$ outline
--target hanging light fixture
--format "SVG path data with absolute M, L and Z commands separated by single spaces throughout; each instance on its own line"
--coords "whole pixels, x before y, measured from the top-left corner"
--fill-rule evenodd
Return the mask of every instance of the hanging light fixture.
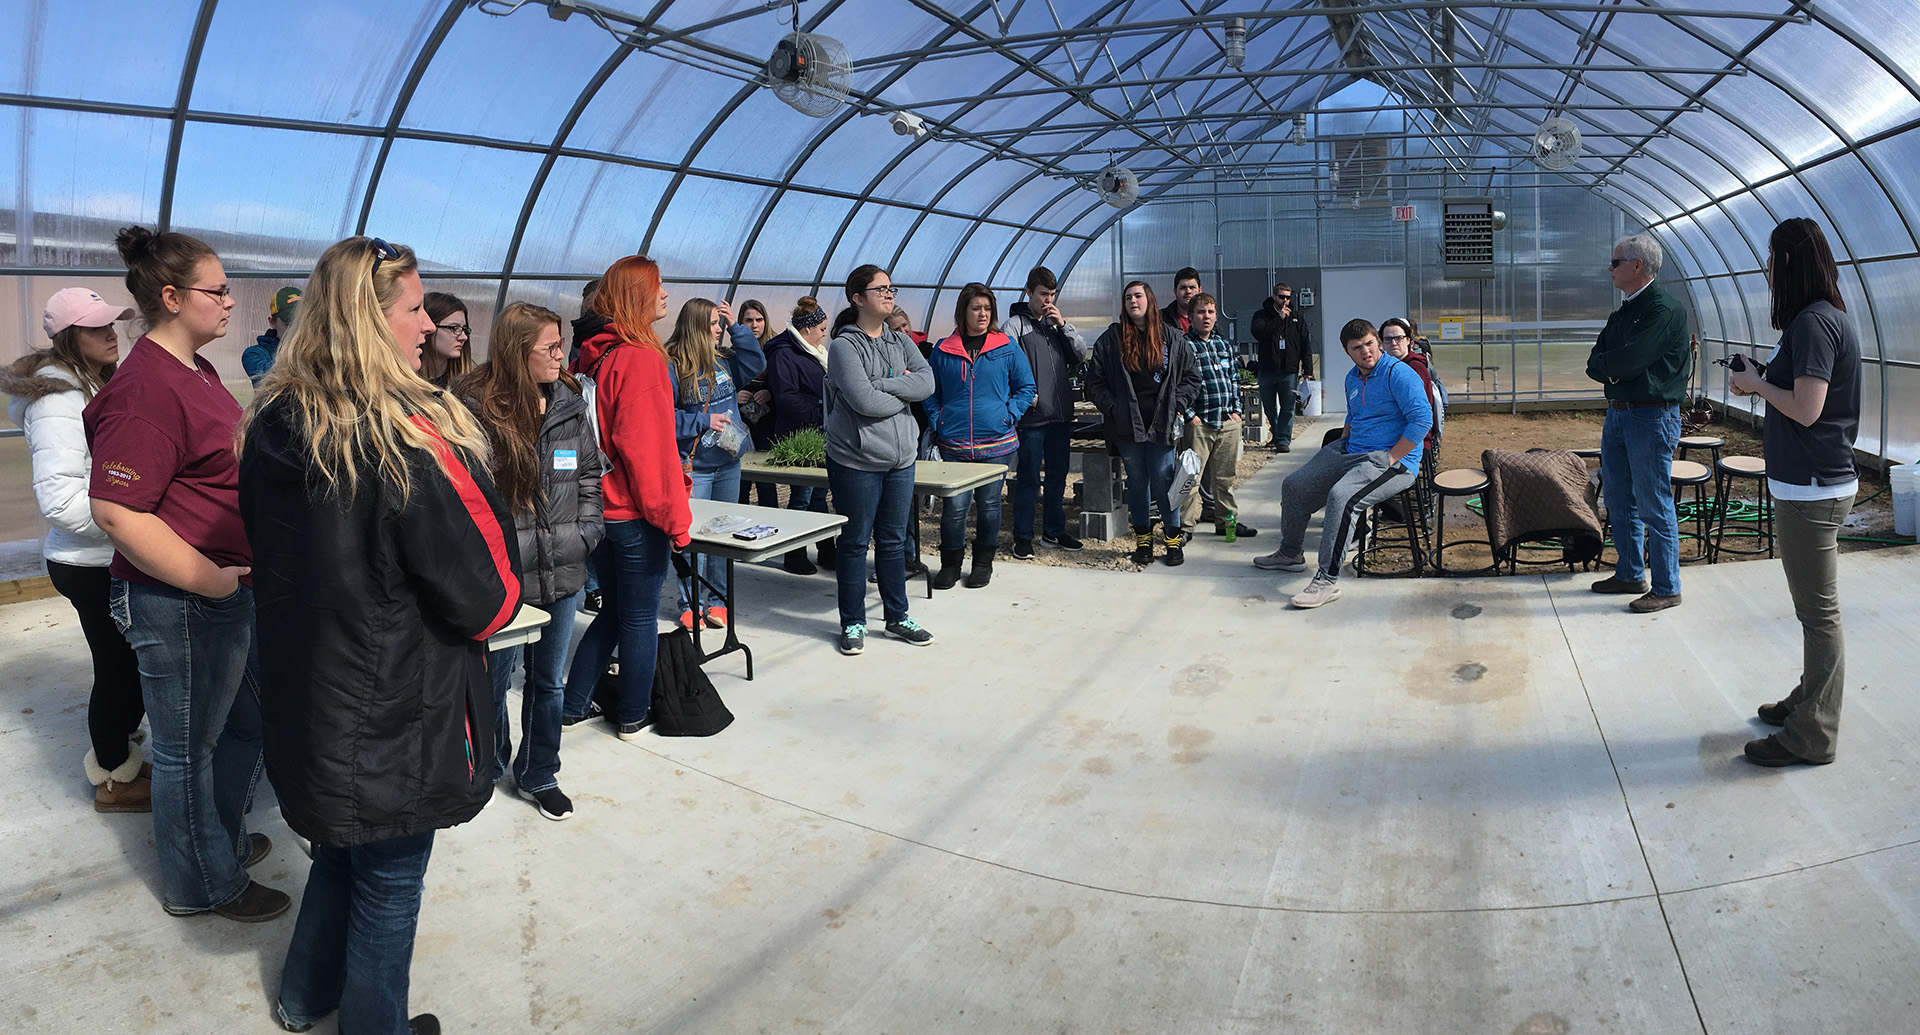
M 1298 112 L 1293 117 L 1293 129 L 1292 140 L 1295 145 L 1305 146 L 1307 142 L 1306 124 L 1307 118 L 1305 112 Z
M 1225 23 L 1224 62 L 1229 67 L 1236 70 L 1243 68 L 1246 55 L 1246 26 L 1244 17 L 1235 16 L 1227 18 Z

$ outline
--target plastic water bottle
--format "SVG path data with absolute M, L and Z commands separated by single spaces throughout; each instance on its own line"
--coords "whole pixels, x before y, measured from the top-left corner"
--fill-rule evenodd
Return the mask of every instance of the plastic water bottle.
M 1224 524 L 1224 542 L 1229 543 L 1236 542 L 1236 510 L 1229 508 L 1226 512 Z

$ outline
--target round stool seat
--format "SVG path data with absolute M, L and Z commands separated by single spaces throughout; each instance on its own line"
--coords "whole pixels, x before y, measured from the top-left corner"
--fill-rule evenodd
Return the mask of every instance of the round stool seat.
M 1725 442 L 1723 438 L 1705 435 L 1681 436 L 1678 444 L 1683 449 L 1714 449 L 1724 446 Z
M 1707 482 L 1711 477 L 1711 471 L 1704 465 L 1695 461 L 1677 460 L 1671 463 L 1670 479 L 1673 484 L 1697 484 Z
M 1482 469 L 1453 469 L 1439 473 L 1432 478 L 1432 485 L 1435 491 L 1443 495 L 1471 495 L 1485 490 L 1490 484 L 1489 478 Z
M 1575 456 L 1585 459 L 1596 459 L 1601 457 L 1602 451 L 1600 447 L 1593 447 L 1591 448 L 1581 448 L 1570 450 Z
M 1763 458 L 1750 456 L 1729 456 L 1721 459 L 1717 464 L 1720 469 L 1733 476 L 1761 478 L 1766 476 L 1766 465 Z

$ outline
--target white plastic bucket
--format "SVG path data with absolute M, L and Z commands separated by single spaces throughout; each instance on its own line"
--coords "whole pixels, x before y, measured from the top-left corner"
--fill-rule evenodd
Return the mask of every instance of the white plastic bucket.
M 1920 465 L 1897 465 L 1889 468 L 1889 481 L 1893 504 L 1895 531 L 1898 536 L 1911 537 L 1916 535 L 1916 493 L 1920 491 Z
M 1321 380 L 1314 379 L 1301 382 L 1300 387 L 1304 405 L 1304 415 L 1310 417 L 1318 417 L 1322 415 L 1324 410 L 1324 396 Z

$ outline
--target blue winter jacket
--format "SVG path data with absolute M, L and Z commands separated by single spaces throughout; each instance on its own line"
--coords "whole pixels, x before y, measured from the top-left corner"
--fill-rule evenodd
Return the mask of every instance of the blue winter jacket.
M 925 404 L 933 434 L 944 455 L 963 460 L 995 458 L 1017 451 L 1018 446 L 1016 424 L 1035 399 L 1037 390 L 1025 352 L 1004 333 L 993 331 L 986 334 L 978 360 L 970 359 L 958 331 L 935 345 L 929 357 L 935 383 L 934 391 Z
M 682 459 L 693 449 L 693 468 L 699 471 L 716 471 L 738 461 L 741 455 L 727 452 L 717 446 L 695 445 L 701 435 L 712 428 L 710 415 L 726 413 L 744 436 L 747 430 L 738 410 L 737 394 L 741 387 L 760 375 L 767 365 L 759 342 L 743 324 L 733 323 L 727 327 L 734 354 L 722 358 L 712 379 L 690 387 L 680 383 L 678 369 L 669 364 L 675 383 L 675 418 L 678 447 Z M 741 443 L 741 454 L 753 448 L 749 438 Z
M 1389 355 L 1383 353 L 1371 373 L 1363 377 L 1357 366 L 1349 370 L 1345 383 L 1348 414 L 1348 431 L 1344 453 L 1356 454 L 1391 450 L 1402 437 L 1416 444 L 1401 462 L 1410 471 L 1418 472 L 1425 437 L 1432 424 L 1432 409 L 1421 378 L 1412 367 Z

